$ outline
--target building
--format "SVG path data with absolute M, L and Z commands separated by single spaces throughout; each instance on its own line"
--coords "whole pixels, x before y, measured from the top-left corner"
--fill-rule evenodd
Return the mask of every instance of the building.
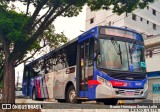
M 145 49 L 146 55 L 146 62 L 148 66 L 147 66 L 147 71 L 150 72 L 156 71 L 160 71 L 160 67 L 157 62 L 160 62 L 160 34 L 158 35 L 156 35 L 151 37 L 145 38 L 145 42 L 146 50 Z M 153 65 L 151 66 L 148 65 Z
M 86 16 L 85 27 L 86 31 L 95 26 L 101 25 L 116 26 L 125 28 L 129 28 L 139 32 L 142 34 L 143 34 L 145 41 L 145 45 L 149 46 L 146 50 L 146 62 L 147 70 L 149 78 L 148 83 L 149 92 L 148 99 L 153 100 L 153 99 L 157 99 L 158 96 L 160 100 L 160 64 L 159 66 L 160 60 L 160 14 L 160 0 L 157 0 L 153 3 L 148 5 L 146 8 L 142 9 L 138 9 L 134 11 L 132 12 L 134 13 L 124 13 L 120 15 L 120 16 L 114 13 L 113 14 L 111 10 L 107 11 L 106 10 L 94 11 L 92 13 L 88 6 L 86 10 Z
M 110 10 L 109 11 L 103 10 L 91 12 L 90 8 L 88 7 L 87 6 L 86 13 L 86 18 L 85 29 L 87 30 L 95 26 L 100 25 L 110 25 L 115 26 L 128 28 L 133 29 L 145 35 L 145 36 L 149 36 L 156 35 L 160 33 L 160 0 L 156 0 L 155 2 L 149 5 L 144 9 L 138 9 L 136 10 L 132 13 L 124 13 L 121 15 L 120 16 L 114 13 Z
M 159 67 L 160 59 L 160 34 L 158 35 L 152 36 L 148 38 L 145 38 L 145 46 L 147 46 L 146 51 L 146 61 L 148 76 L 148 80 L 149 78 L 148 82 L 149 92 L 148 99 L 152 99 L 157 100 L 157 99 L 159 100 L 158 103 L 160 100 L 160 73 L 160 65 Z

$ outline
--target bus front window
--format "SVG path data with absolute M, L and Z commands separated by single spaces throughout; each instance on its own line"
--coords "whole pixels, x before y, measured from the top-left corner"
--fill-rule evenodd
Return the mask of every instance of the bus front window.
M 121 41 L 102 39 L 100 39 L 100 54 L 97 58 L 97 63 L 100 68 L 103 68 L 115 70 L 120 70 L 127 71 L 128 69 L 127 53 L 126 47 L 126 43 Z
M 140 72 L 144 72 L 145 68 L 143 65 L 145 63 L 144 60 L 144 47 L 141 45 L 136 44 L 134 43 L 130 43 L 116 40 L 102 39 L 103 38 L 99 39 L 100 51 L 100 53 L 97 57 L 97 63 L 98 67 L 106 69 L 116 70 L 123 71 Z
M 128 54 L 129 58 L 129 67 L 132 67 L 134 72 L 145 72 L 145 65 L 144 50 L 144 46 L 132 43 L 127 43 Z

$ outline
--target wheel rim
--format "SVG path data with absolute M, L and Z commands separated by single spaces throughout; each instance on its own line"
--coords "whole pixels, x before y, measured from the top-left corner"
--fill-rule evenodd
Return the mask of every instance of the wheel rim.
M 69 99 L 71 103 L 74 103 L 75 97 L 76 99 L 76 94 L 75 90 L 71 90 L 69 94 Z

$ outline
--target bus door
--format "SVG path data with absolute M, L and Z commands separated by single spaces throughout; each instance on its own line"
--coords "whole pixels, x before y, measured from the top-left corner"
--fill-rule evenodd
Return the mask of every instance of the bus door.
M 90 46 L 89 42 L 91 41 L 88 40 L 86 41 L 82 43 L 81 42 L 80 49 L 80 89 L 79 87 L 80 91 L 80 97 L 84 97 L 87 98 L 88 96 L 88 84 L 89 70 L 89 65 L 88 67 L 89 63 L 89 53 L 90 49 L 89 44 Z

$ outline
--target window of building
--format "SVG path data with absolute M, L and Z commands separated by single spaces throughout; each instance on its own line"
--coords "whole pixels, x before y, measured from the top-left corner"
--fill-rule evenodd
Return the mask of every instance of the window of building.
M 90 24 L 94 23 L 94 18 L 91 18 L 90 20 Z
M 132 14 L 132 20 L 135 20 L 136 22 L 136 15 L 134 14 Z
M 143 18 L 141 16 L 140 21 L 143 21 Z
M 148 11 L 149 10 L 149 6 L 147 6 Z
M 153 54 L 153 51 L 151 50 L 146 50 L 146 57 L 148 58 L 152 58 Z
M 153 23 L 153 29 L 156 30 L 156 24 Z
M 149 24 L 149 21 L 147 19 L 147 24 Z
M 156 10 L 153 9 L 152 11 L 153 15 L 157 16 L 156 15 Z

